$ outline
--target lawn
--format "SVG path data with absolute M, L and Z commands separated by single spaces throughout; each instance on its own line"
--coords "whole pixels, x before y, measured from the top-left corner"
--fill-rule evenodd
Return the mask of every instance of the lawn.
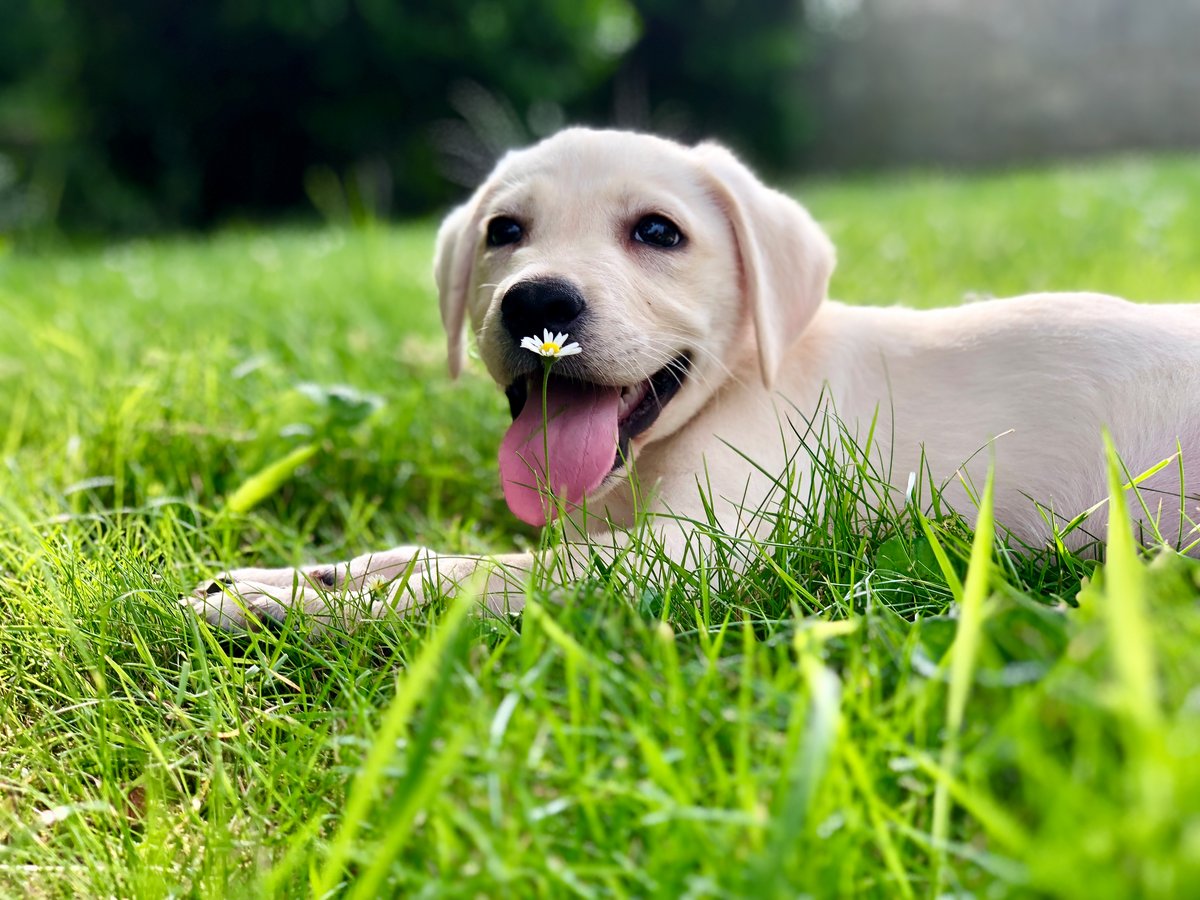
M 294 631 L 225 638 L 180 609 L 178 595 L 226 564 L 334 560 L 403 542 L 476 552 L 532 545 L 540 536 L 515 524 L 500 498 L 494 453 L 508 417 L 504 398 L 475 371 L 454 385 L 446 378 L 429 266 L 435 222 L 389 226 L 257 229 L 0 257 L 0 896 L 799 896 L 1182 896 L 1200 883 L 1200 566 L 1167 552 L 1144 562 L 1119 528 L 1106 568 L 1069 556 L 1016 554 L 991 538 L 991 521 L 890 506 L 862 522 L 851 499 L 870 473 L 850 470 L 818 522 L 800 508 L 781 511 L 775 540 L 747 579 L 710 581 L 656 560 L 566 586 L 540 582 L 521 618 L 502 622 L 472 615 L 469 596 L 352 633 L 305 640 Z M 795 186 L 840 247 L 833 295 L 852 302 L 934 305 L 1037 289 L 1095 289 L 1143 300 L 1200 299 L 1200 161 L 1162 158 L 974 177 L 875 177 Z M 255 473 L 304 447 L 307 461 L 255 505 L 230 501 Z

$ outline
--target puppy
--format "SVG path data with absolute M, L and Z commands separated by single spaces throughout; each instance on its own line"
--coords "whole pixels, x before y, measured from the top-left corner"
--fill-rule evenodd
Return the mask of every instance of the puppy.
M 969 514 L 972 492 L 994 467 L 996 519 L 1017 541 L 1044 546 L 1053 527 L 1100 503 L 1089 529 L 1103 528 L 1107 493 L 1103 430 L 1107 428 L 1124 463 L 1136 474 L 1179 452 L 1183 456 L 1140 485 L 1151 507 L 1133 504 L 1149 534 L 1155 526 L 1166 542 L 1194 543 L 1200 463 L 1200 306 L 1141 306 L 1099 294 L 1046 294 L 927 311 L 851 307 L 825 299 L 835 253 L 825 234 L 798 202 L 765 186 L 727 150 L 709 143 L 690 148 L 649 135 L 575 128 L 504 157 L 469 201 L 449 214 L 438 233 L 435 269 L 452 377 L 461 371 L 468 325 L 490 375 L 507 394 L 515 420 L 501 443 L 499 475 L 513 514 L 536 526 L 564 514 L 571 539 L 558 551 L 570 566 L 583 567 L 593 554 L 618 555 L 642 515 L 669 553 L 681 554 L 694 537 L 683 522 L 713 519 L 728 534 L 762 536 L 771 522 L 751 512 L 767 506 L 786 468 L 804 496 L 818 474 L 799 445 L 815 420 L 833 410 L 852 436 L 874 435 L 870 452 L 900 497 L 913 471 L 929 475 L 950 505 Z M 427 589 L 449 590 L 483 566 L 485 602 L 495 610 L 520 608 L 525 577 L 538 563 L 531 554 L 456 559 L 411 545 L 333 565 L 288 569 L 238 569 L 202 585 L 189 602 L 215 624 L 245 628 L 257 617 L 283 618 L 297 604 L 321 622 L 379 616 L 421 601 Z M 581 351 L 556 360 L 543 386 L 543 359 L 521 343 L 562 334 Z

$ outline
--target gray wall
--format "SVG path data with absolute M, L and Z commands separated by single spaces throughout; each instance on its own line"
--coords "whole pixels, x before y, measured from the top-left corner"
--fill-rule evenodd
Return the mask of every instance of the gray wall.
M 817 78 L 820 130 L 814 158 L 817 165 L 839 167 L 928 164 L 986 164 L 1137 149 L 1200 148 L 1200 0 L 809 0 L 818 22 L 825 22 L 827 44 Z

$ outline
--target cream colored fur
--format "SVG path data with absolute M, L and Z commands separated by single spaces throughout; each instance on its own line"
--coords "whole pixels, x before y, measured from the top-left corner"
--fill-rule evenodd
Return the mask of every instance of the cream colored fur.
M 724 531 L 760 533 L 765 524 L 746 514 L 772 492 L 772 474 L 790 465 L 803 481 L 814 477 L 797 445 L 806 420 L 831 407 L 850 431 L 864 437 L 877 416 L 870 455 L 900 497 L 922 464 L 951 504 L 971 516 L 970 484 L 980 488 L 994 463 L 996 520 L 1019 540 L 1036 548 L 1049 538 L 1048 509 L 1062 523 L 1099 503 L 1086 531 L 1102 535 L 1107 480 L 1101 432 L 1108 428 L 1128 469 L 1137 474 L 1182 449 L 1188 530 L 1200 515 L 1200 305 L 1138 305 L 1096 293 L 1040 294 L 929 311 L 847 306 L 825 299 L 835 255 L 827 237 L 799 203 L 763 185 L 730 152 L 709 143 L 693 148 L 639 134 L 572 129 L 505 157 L 471 199 L 447 217 L 439 233 L 435 266 L 452 375 L 462 368 L 464 331 L 473 329 L 485 367 L 501 387 L 513 381 L 511 339 L 499 323 L 500 298 L 517 281 L 542 276 L 572 279 L 587 300 L 590 324 L 582 360 L 594 381 L 637 384 L 686 350 L 693 360 L 687 382 L 651 428 L 632 442 L 633 477 L 611 477 L 588 499 L 589 515 L 575 517 L 581 541 L 563 551 L 568 565 L 582 566 L 589 555 L 582 534 L 614 553 L 641 509 L 673 554 L 693 538 L 678 518 L 705 518 L 698 481 L 704 481 Z M 320 619 L 380 615 L 422 600 L 422 581 L 450 589 L 482 566 L 488 570 L 487 603 L 494 609 L 520 607 L 532 555 L 453 559 L 420 547 L 401 547 L 341 564 L 291 569 L 240 569 L 227 574 L 223 591 L 204 584 L 190 602 L 213 621 L 233 628 L 248 625 L 247 612 L 279 619 L 296 603 Z M 1171 464 L 1141 486 L 1165 541 L 1179 539 L 1179 465 Z M 681 226 L 687 243 L 666 252 L 630 241 L 631 225 L 647 213 L 663 214 Z M 487 248 L 485 224 L 497 214 L 527 222 L 527 236 L 516 248 Z M 399 578 L 403 585 L 386 596 L 365 593 L 372 582 Z

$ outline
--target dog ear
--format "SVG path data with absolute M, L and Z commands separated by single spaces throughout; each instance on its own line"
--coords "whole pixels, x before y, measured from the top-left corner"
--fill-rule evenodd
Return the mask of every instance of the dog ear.
M 453 210 L 446 216 L 438 230 L 434 260 L 434 276 L 438 291 L 441 317 L 447 337 L 448 363 L 451 379 L 457 378 L 461 371 L 465 356 L 464 348 L 465 318 L 479 236 L 480 190 L 468 201 Z
M 764 185 L 731 152 L 718 145 L 705 142 L 692 150 L 712 180 L 716 199 L 724 209 L 733 230 L 742 269 L 742 285 L 747 306 L 753 318 L 762 382 L 770 389 L 786 351 L 805 329 L 827 292 L 836 259 L 833 245 L 821 228 L 798 202 Z

